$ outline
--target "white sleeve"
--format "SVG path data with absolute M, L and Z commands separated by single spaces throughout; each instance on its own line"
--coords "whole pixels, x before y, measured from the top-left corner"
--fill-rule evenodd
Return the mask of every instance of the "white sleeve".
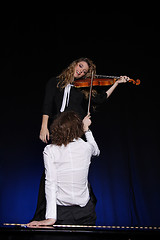
M 98 156 L 100 153 L 100 151 L 96 142 L 91 131 L 89 130 L 90 131 L 86 131 L 85 134 L 87 141 L 92 147 L 92 155 L 94 156 Z
M 57 219 L 57 210 L 56 201 L 57 183 L 57 179 L 56 168 L 53 157 L 50 153 L 49 149 L 49 145 L 45 147 L 43 154 L 45 171 L 45 187 L 46 205 L 46 213 L 45 217 L 46 219 L 50 218 Z

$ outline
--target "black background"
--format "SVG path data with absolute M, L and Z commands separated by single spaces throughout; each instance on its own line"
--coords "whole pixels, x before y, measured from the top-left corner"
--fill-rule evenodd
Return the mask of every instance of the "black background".
M 19 6 L 18 10 L 6 7 L 2 8 L 1 23 L 1 142 L 1 190 L 2 198 L 0 206 L 2 221 L 13 221 L 26 222 L 30 220 L 35 210 L 40 179 L 43 169 L 42 151 L 45 145 L 39 141 L 39 133 L 41 122 L 41 110 L 44 94 L 44 90 L 46 83 L 51 76 L 56 76 L 74 60 L 80 57 L 87 57 L 93 60 L 97 67 L 97 74 L 116 75 L 126 75 L 134 79 L 140 78 L 141 84 L 137 87 L 131 83 L 119 85 L 106 103 L 100 106 L 92 117 L 92 126 L 95 137 L 101 150 L 101 158 L 92 163 L 90 178 L 98 200 L 97 209 L 97 224 L 134 225 L 159 225 L 158 213 L 160 213 L 159 204 L 160 197 L 158 185 L 160 181 L 158 172 L 159 166 L 159 122 L 160 118 L 159 113 L 160 104 L 159 95 L 159 23 L 158 7 L 151 5 L 142 7 L 131 4 L 127 7 L 107 4 L 105 7 L 97 5 L 87 9 L 85 3 L 75 3 L 71 11 L 48 6 L 40 9 L 32 6 Z

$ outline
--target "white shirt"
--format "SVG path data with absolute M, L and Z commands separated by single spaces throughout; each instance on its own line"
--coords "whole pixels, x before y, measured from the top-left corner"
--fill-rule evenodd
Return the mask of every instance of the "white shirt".
M 43 153 L 44 158 L 45 174 L 45 184 L 46 206 L 46 219 L 50 218 L 57 219 L 57 209 L 56 205 L 70 206 L 71 205 L 78 205 L 82 207 L 86 205 L 89 200 L 88 181 L 88 176 L 89 166 L 91 162 L 91 155 L 95 156 L 100 154 L 99 149 L 95 141 L 91 131 L 85 133 L 87 141 L 86 142 L 80 138 L 70 143 L 66 146 L 59 146 L 51 144 L 46 146 Z

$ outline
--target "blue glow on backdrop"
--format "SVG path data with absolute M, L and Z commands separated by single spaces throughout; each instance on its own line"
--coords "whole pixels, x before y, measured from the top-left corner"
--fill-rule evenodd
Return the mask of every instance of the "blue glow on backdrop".
M 106 113 L 102 112 L 96 113 L 93 119 L 93 124 L 92 129 L 99 145 L 101 149 L 101 155 L 97 158 L 93 158 L 90 173 L 90 181 L 98 201 L 96 209 L 97 215 L 97 225 L 158 225 L 159 219 L 157 213 L 159 213 L 159 193 L 157 189 L 159 179 L 158 168 L 159 163 L 158 155 L 159 151 L 157 143 L 152 140 L 156 138 L 158 126 L 158 120 L 151 129 L 146 132 L 145 125 L 138 128 L 139 122 L 143 122 L 145 117 L 145 113 L 138 113 L 138 119 L 133 119 L 133 113 L 130 113 L 128 125 L 124 120 L 126 117 L 123 111 L 117 109 L 121 106 L 117 106 L 116 112 L 112 111 Z M 40 143 L 38 139 L 30 137 L 23 139 L 23 134 L 27 135 L 27 130 L 24 130 L 22 135 L 18 136 L 22 139 L 19 144 L 13 143 L 8 152 L 6 144 L 6 149 L 2 166 L 4 170 L 1 175 L 1 222 L 19 222 L 26 223 L 33 217 L 36 207 L 40 179 L 43 171 L 43 164 L 42 153 L 44 145 Z M 151 119 L 148 115 L 146 122 L 146 126 L 150 123 Z M 147 142 L 150 138 L 153 142 Z M 103 118 L 103 125 L 101 120 L 98 120 Z M 106 121 L 108 125 L 104 127 Z M 117 123 L 117 118 L 119 119 L 118 124 Z

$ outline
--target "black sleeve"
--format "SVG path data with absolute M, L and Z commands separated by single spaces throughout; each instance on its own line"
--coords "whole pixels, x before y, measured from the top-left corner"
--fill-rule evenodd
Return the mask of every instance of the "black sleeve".
M 57 79 L 54 77 L 52 78 L 48 81 L 46 86 L 44 99 L 42 107 L 42 114 L 45 115 L 51 116 L 50 115 L 52 114 L 53 104 L 55 93 L 57 86 Z
M 106 91 L 101 91 L 101 93 L 96 92 L 98 93 L 94 96 L 93 94 L 91 101 L 92 99 L 93 103 L 95 103 L 100 104 L 105 102 L 107 98 L 107 94 Z

